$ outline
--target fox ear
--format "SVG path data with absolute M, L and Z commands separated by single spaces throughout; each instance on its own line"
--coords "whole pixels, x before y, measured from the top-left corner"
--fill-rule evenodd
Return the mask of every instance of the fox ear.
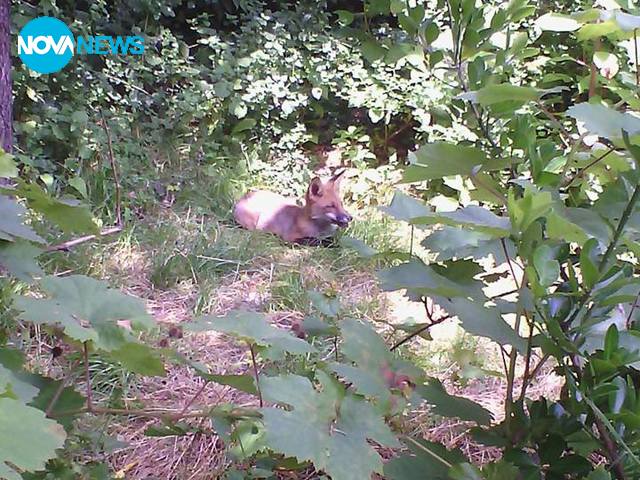
M 308 193 L 310 196 L 317 197 L 321 197 L 323 193 L 323 187 L 322 180 L 318 177 L 314 177 L 311 181 L 311 182 L 308 189 Z
M 342 178 L 342 177 L 346 171 L 347 170 L 343 168 L 343 169 L 334 174 L 329 181 L 334 184 L 337 185 L 339 185 Z

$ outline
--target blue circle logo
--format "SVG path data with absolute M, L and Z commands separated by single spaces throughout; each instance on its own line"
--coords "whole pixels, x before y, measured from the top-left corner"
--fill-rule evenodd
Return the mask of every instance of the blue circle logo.
M 28 22 L 19 33 L 18 42 L 18 55 L 27 67 L 39 73 L 46 74 L 60 71 L 71 59 L 74 53 L 75 43 L 73 35 L 65 23 L 53 17 L 39 17 Z

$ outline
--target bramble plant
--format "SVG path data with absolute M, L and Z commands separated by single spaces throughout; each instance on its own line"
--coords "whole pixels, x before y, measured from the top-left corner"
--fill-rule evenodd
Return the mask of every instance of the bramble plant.
M 76 462 L 70 451 L 88 417 L 145 417 L 159 422 L 145 432 L 156 437 L 207 433 L 187 421 L 207 418 L 234 461 L 225 478 L 278 478 L 279 472 L 318 472 L 336 480 L 361 480 L 379 474 L 390 480 L 424 479 L 634 479 L 640 477 L 640 329 L 638 259 L 640 255 L 640 74 L 638 70 L 640 14 L 629 1 L 596 8 L 586 3 L 475 2 L 470 0 L 338 2 L 339 9 L 320 4 L 268 8 L 258 2 L 239 2 L 218 18 L 198 10 L 206 2 L 134 2 L 131 19 L 107 1 L 94 2 L 84 12 L 72 2 L 21 3 L 13 17 L 15 27 L 37 14 L 48 13 L 73 21 L 76 28 L 109 27 L 108 19 L 127 29 L 143 18 L 154 43 L 139 63 L 108 59 L 102 65 L 76 63 L 58 77 L 33 76 L 24 68 L 16 68 L 16 155 L 0 153 L 0 218 L 0 478 L 112 478 L 106 466 L 98 461 Z M 58 235 L 105 235 L 101 217 L 119 233 L 125 222 L 135 222 L 144 184 L 152 183 L 137 169 L 150 158 L 173 192 L 190 171 L 202 171 L 214 181 L 243 162 L 263 179 L 284 178 L 284 188 L 296 189 L 304 180 L 300 165 L 308 142 L 323 140 L 348 150 L 348 160 L 361 170 L 384 175 L 397 164 L 406 185 L 382 211 L 409 226 L 421 244 L 403 252 L 377 251 L 357 241 L 344 240 L 367 258 L 385 261 L 377 276 L 384 291 L 401 291 L 424 306 L 424 319 L 385 340 L 365 318 L 356 318 L 340 301 L 340 291 L 303 292 L 312 309 L 293 333 L 269 322 L 265 313 L 237 309 L 222 317 L 202 314 L 184 326 L 190 332 L 217 331 L 245 346 L 252 365 L 249 374 L 219 374 L 165 346 L 150 346 L 156 326 L 142 301 L 85 275 L 51 275 L 44 261 L 75 245 L 73 240 L 50 246 Z M 477 402 L 448 393 L 442 382 L 419 369 L 406 346 L 437 324 L 456 320 L 466 332 L 495 344 L 503 362 L 506 385 L 499 419 Z M 159 377 L 171 365 L 187 366 L 206 383 L 222 384 L 254 397 L 254 405 L 212 405 L 190 408 L 201 391 L 181 409 L 131 408 L 96 397 L 92 384 L 91 359 L 115 364 L 130 374 Z M 409 433 L 404 424 L 419 404 L 427 402 L 435 416 L 461 419 L 476 443 L 499 449 L 499 459 L 476 466 L 463 453 Z M 64 371 L 54 379 L 33 370 L 22 341 L 34 327 L 65 347 Z M 530 388 L 544 368 L 553 368 L 564 384 L 559 398 L 531 398 Z M 514 289 L 488 296 L 500 265 Z M 401 166 L 399 139 L 419 143 Z M 234 190 L 215 184 L 223 206 Z M 96 80 L 89 94 L 82 93 L 86 74 Z M 371 204 L 368 193 L 355 191 L 353 200 Z M 376 170 L 368 162 L 388 163 L 394 152 L 397 160 Z M 267 146 L 274 158 L 257 159 Z

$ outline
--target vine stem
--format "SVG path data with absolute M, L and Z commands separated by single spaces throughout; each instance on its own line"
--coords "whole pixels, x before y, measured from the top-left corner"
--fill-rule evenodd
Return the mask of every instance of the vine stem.
M 94 411 L 92 397 L 91 379 L 90 374 L 89 368 L 88 349 L 88 342 L 85 341 L 83 344 L 83 357 L 84 361 L 85 381 L 86 385 L 87 407 L 87 412 L 93 413 Z
M 507 385 L 505 403 L 505 420 L 507 432 L 507 435 L 510 435 L 510 429 L 513 399 L 513 394 L 515 378 L 515 373 L 517 358 L 517 352 L 516 348 L 512 346 L 509 357 L 509 363 L 507 375 Z M 505 240 L 501 238 L 501 244 L 507 263 L 515 284 L 519 291 L 526 282 L 524 276 L 519 283 L 510 257 L 508 251 Z M 523 314 L 520 310 L 520 299 L 518 302 L 518 310 L 514 327 L 515 332 L 518 334 Z M 530 350 L 526 353 L 530 354 Z
M 79 363 L 79 361 L 76 361 L 68 367 L 68 371 L 67 372 L 60 382 L 60 383 L 47 407 L 45 411 L 45 416 L 50 417 L 53 410 L 56 404 L 60 397 L 63 392 L 66 385 L 69 381 L 73 374 L 75 368 Z
M 196 418 L 209 417 L 213 415 L 213 409 L 182 413 L 174 410 L 156 410 L 134 409 L 123 409 L 111 408 L 93 407 L 91 411 L 86 408 L 83 409 L 57 412 L 51 416 L 53 418 L 86 413 L 143 417 L 150 418 L 157 418 L 174 420 L 178 420 L 184 418 Z M 237 409 L 230 412 L 225 412 L 224 415 L 235 418 L 244 418 L 249 417 L 260 418 L 261 414 L 255 410 L 241 409 Z
M 205 380 L 202 385 L 198 390 L 192 397 L 182 410 L 180 414 L 182 415 L 186 414 L 189 409 L 193 404 L 196 400 L 202 393 L 210 381 L 206 380 Z
M 259 399 L 259 405 L 261 409 L 263 406 L 263 399 L 261 391 L 259 375 L 256 358 L 255 353 L 255 348 L 253 344 L 249 343 L 249 346 L 254 373 L 256 383 L 256 387 Z
M 107 139 L 108 152 L 114 180 L 116 197 L 115 202 L 116 226 L 122 226 L 122 221 L 121 192 L 118 169 L 114 154 L 111 135 L 106 119 L 101 108 L 100 113 L 102 121 L 102 125 L 106 135 Z
M 612 239 L 599 264 L 599 271 L 601 274 L 609 262 L 615 250 L 626 225 L 640 197 L 640 184 L 638 184 L 635 189 L 621 217 L 617 228 Z

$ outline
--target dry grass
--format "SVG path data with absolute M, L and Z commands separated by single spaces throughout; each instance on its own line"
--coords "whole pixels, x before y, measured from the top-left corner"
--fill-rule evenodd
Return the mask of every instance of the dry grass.
M 399 292 L 381 293 L 373 270 L 365 267 L 355 270 L 335 260 L 314 258 L 314 250 L 282 247 L 275 254 L 256 251 L 254 257 L 216 280 L 204 306 L 200 308 L 205 314 L 222 315 L 235 308 L 270 312 L 269 320 L 286 330 L 303 319 L 305 313 L 293 304 L 286 308 L 273 304 L 273 294 L 281 276 L 294 274 L 303 286 L 322 290 L 339 291 L 342 305 L 362 318 L 376 321 L 381 329 L 390 330 L 386 325 L 401 322 L 410 317 L 424 321 L 424 306 L 408 302 Z M 216 332 L 187 333 L 181 338 L 169 338 L 168 330 L 191 320 L 200 294 L 196 276 L 181 279 L 169 288 L 156 289 L 151 281 L 154 254 L 133 240 L 106 246 L 100 264 L 101 276 L 118 282 L 127 293 L 146 300 L 148 307 L 164 333 L 163 338 L 150 340 L 171 347 L 191 359 L 208 366 L 212 373 L 239 374 L 252 372 L 247 348 Z M 128 445 L 109 456 L 108 461 L 122 479 L 219 479 L 230 464 L 223 442 L 214 431 L 209 419 L 189 419 L 188 423 L 201 431 L 182 436 L 150 437 L 143 434 L 148 427 L 161 425 L 160 420 L 135 418 L 125 419 L 114 417 L 108 432 Z M 196 409 L 231 403 L 242 406 L 257 407 L 257 398 L 225 386 L 205 382 L 192 369 L 178 365 L 168 365 L 166 377 L 146 377 L 138 381 L 125 403 L 170 410 Z M 496 459 L 500 451 L 476 444 L 467 433 L 469 423 L 435 417 L 426 407 L 413 412 L 408 425 L 414 435 L 443 443 L 448 448 L 459 448 L 476 464 L 481 465 Z M 449 382 L 450 370 L 439 370 L 438 374 L 449 392 L 474 400 L 492 412 L 496 421 L 503 419 L 504 378 L 487 376 L 462 386 Z M 448 352 L 460 329 L 455 322 L 446 322 L 433 331 L 435 341 L 414 340 L 412 344 L 417 357 L 429 357 L 431 348 L 438 345 Z M 529 388 L 528 398 L 557 398 L 561 382 L 547 367 Z M 480 342 L 478 348 L 496 363 L 498 371 L 500 354 L 489 342 Z M 314 478 L 314 472 L 308 471 L 295 478 Z M 508 290 L 511 286 L 501 281 L 498 288 Z M 394 452 L 384 451 L 384 457 L 389 458 Z

